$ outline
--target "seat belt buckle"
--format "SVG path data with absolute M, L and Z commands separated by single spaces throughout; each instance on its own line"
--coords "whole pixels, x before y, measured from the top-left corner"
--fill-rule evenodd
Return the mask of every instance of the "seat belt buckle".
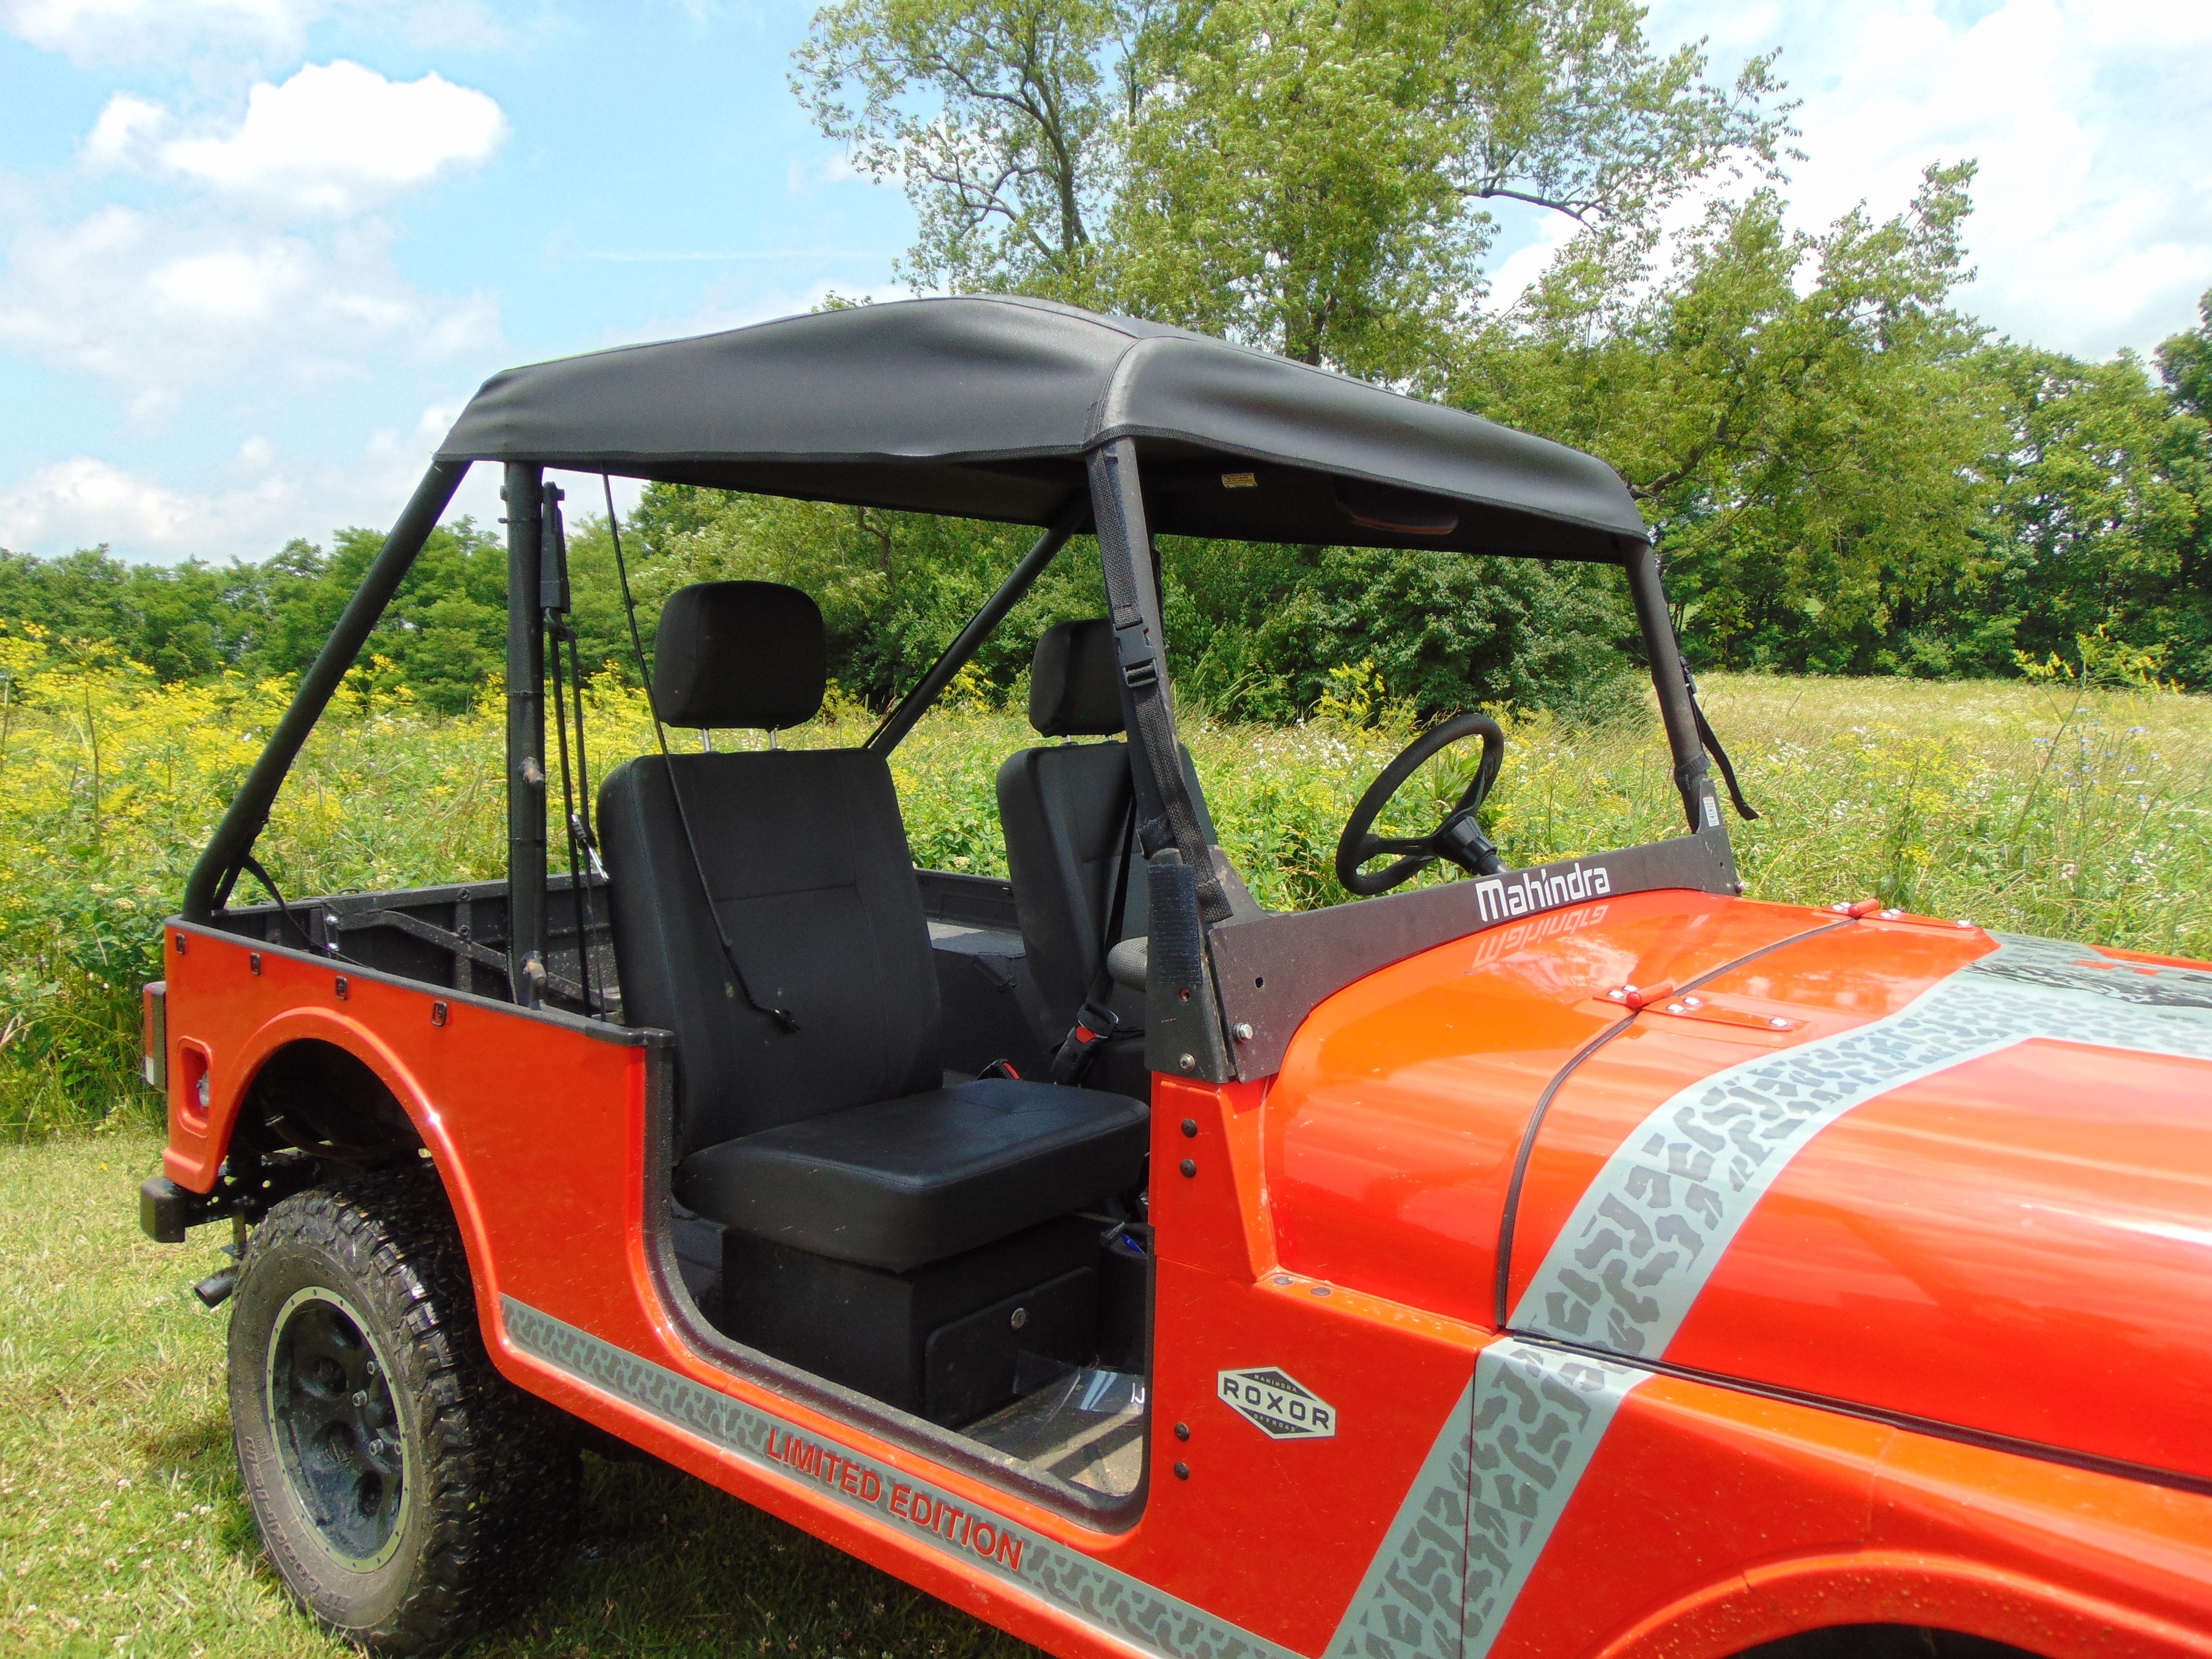
M 1121 1021 L 1110 1008 L 1097 1000 L 1086 1000 L 1079 1011 L 1075 1023 L 1055 1054 L 1051 1070 L 1052 1083 L 1065 1086 L 1077 1086 L 1088 1072 L 1103 1043 L 1117 1031 Z
M 1133 692 L 1157 682 L 1158 675 L 1153 650 L 1139 619 L 1127 623 L 1116 622 L 1115 630 L 1117 656 L 1125 684 Z

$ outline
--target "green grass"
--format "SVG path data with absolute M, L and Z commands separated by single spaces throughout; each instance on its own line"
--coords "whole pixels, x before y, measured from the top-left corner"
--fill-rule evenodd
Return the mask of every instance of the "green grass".
M 246 1659 L 351 1655 L 355 1649 L 322 1636 L 287 1602 L 265 1563 L 235 1475 L 222 1375 L 227 1312 L 201 1310 L 187 1286 L 215 1266 L 212 1228 L 181 1248 L 151 1244 L 136 1226 L 136 1184 L 158 1164 L 157 1144 L 135 1128 L 0 1150 L 0 1653 L 28 1655 L 139 1656 Z M 807 1659 L 1013 1659 L 1031 1649 L 665 1465 L 588 1462 L 581 1544 L 537 1607 L 465 1650 L 473 1659 L 507 1656 L 803 1656 Z

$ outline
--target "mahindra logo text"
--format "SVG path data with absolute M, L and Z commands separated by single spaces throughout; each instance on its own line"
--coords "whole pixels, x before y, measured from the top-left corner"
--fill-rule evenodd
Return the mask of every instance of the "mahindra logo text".
M 1479 919 L 1484 922 L 1498 921 L 1610 894 L 1610 877 L 1604 864 L 1585 866 L 1577 861 L 1565 871 L 1540 868 L 1509 876 L 1478 878 L 1475 884 Z

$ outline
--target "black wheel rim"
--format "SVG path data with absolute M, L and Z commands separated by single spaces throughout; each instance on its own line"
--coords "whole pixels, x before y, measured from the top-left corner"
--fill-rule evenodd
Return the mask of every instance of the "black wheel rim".
M 325 1287 L 309 1287 L 289 1297 L 273 1322 L 266 1370 L 269 1418 L 282 1466 L 295 1500 L 333 1556 L 362 1571 L 381 1565 L 397 1549 L 408 1511 L 410 1483 L 404 1433 L 389 1382 L 389 1364 L 368 1334 L 365 1321 L 343 1297 Z

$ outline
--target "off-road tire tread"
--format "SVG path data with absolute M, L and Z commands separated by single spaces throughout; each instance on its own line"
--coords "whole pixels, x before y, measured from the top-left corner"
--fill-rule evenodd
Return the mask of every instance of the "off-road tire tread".
M 244 1273 L 289 1237 L 336 1256 L 404 1310 L 400 1332 L 384 1332 L 394 1370 L 416 1372 L 409 1382 L 428 1467 L 417 1471 L 414 1496 L 429 1525 L 411 1593 L 374 1629 L 331 1628 L 373 1650 L 408 1654 L 436 1654 L 484 1628 L 540 1590 L 559 1562 L 576 1509 L 580 1480 L 576 1440 L 566 1416 L 520 1389 L 496 1371 L 482 1338 L 465 1252 L 441 1188 L 426 1164 L 353 1175 L 340 1185 L 312 1188 L 276 1206 L 251 1242 Z

